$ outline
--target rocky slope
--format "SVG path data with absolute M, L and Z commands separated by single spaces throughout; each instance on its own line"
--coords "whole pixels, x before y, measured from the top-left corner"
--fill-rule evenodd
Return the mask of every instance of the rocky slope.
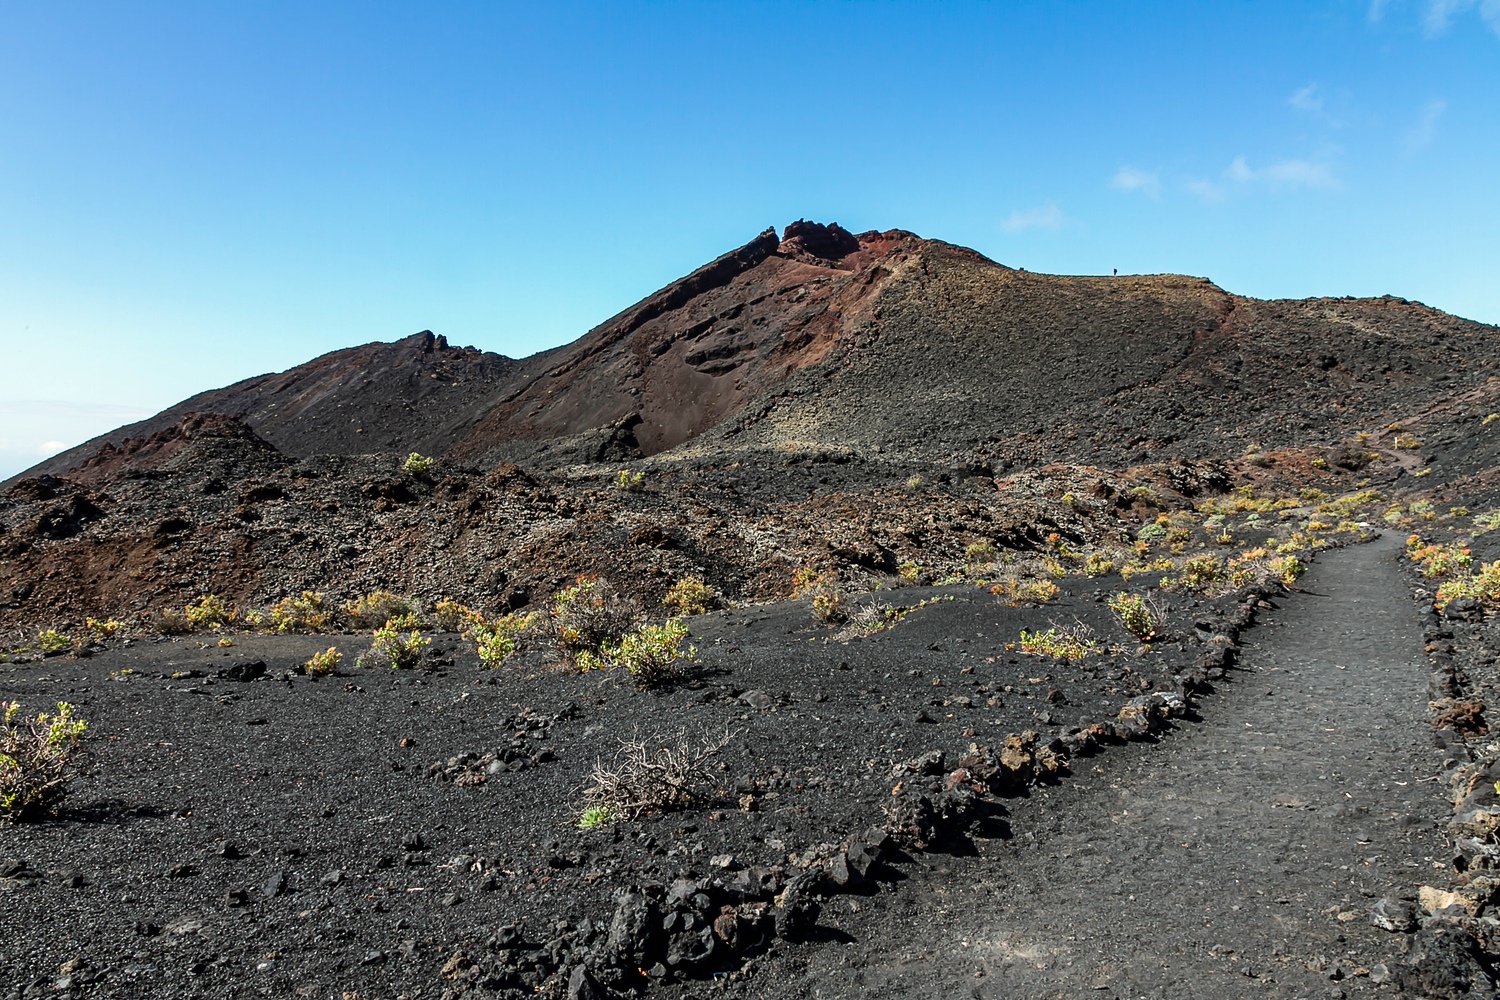
M 1229 294 L 1203 279 L 1170 275 L 1100 278 L 1041 275 L 1005 267 L 974 252 L 898 230 L 851 235 L 839 227 L 802 222 L 766 232 L 598 326 L 576 342 L 520 361 L 449 344 L 431 333 L 334 352 L 297 368 L 208 392 L 50 459 L 30 473 L 68 474 L 108 444 L 152 435 L 199 411 L 235 417 L 288 456 L 420 451 L 487 466 L 508 458 L 534 469 L 657 455 L 819 447 L 953 464 L 1076 462 L 1120 466 L 1165 450 L 1201 457 L 1237 454 L 1253 442 L 1267 448 L 1336 443 L 1353 432 L 1484 386 L 1500 355 L 1495 329 L 1395 298 L 1262 301 Z
M 342 598 L 380 587 L 491 606 L 524 604 L 586 571 L 627 580 L 650 601 L 685 574 L 700 575 L 739 601 L 785 597 L 797 566 L 819 567 L 855 590 L 925 579 L 961 572 L 968 547 L 981 545 L 1029 559 L 1052 533 L 1084 547 L 1125 546 L 1158 515 L 1239 486 L 1346 493 L 1364 483 L 1438 485 L 1451 502 L 1496 476 L 1491 408 L 1500 408 L 1495 330 L 1397 299 L 1265 302 L 1229 295 L 1205 280 L 1179 277 L 1067 278 L 1012 270 L 970 251 L 897 230 L 859 234 L 806 222 L 764 234 L 642 301 L 571 344 L 521 361 L 448 345 L 430 334 L 335 352 L 295 369 L 206 393 L 43 464 L 0 494 L 0 628 L 150 611 L 207 592 L 259 605 L 310 587 Z M 440 457 L 430 472 L 403 473 L 401 459 L 411 450 Z M 624 462 L 645 473 L 639 490 L 610 486 Z

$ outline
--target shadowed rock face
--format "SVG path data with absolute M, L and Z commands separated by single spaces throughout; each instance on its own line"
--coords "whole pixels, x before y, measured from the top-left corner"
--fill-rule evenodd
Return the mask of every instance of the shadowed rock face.
M 827 448 L 978 467 L 1064 460 L 1119 465 L 1169 453 L 1222 457 L 1255 442 L 1268 448 L 1325 443 L 1483 381 L 1498 353 L 1493 329 L 1398 299 L 1262 301 L 1231 295 L 1203 279 L 1169 275 L 1107 278 L 1038 275 L 1002 266 L 974 252 L 898 230 L 852 234 L 838 226 L 797 221 L 779 237 L 773 229 L 653 294 L 570 344 L 520 360 L 451 345 L 430 333 L 333 352 L 299 367 L 203 394 L 49 460 L 28 473 L 66 474 L 90 462 L 96 476 L 130 461 L 123 442 L 168 431 L 190 412 L 232 416 L 287 456 L 421 452 L 487 465 L 510 459 L 539 468 L 680 453 Z M 166 447 L 126 447 L 141 462 Z

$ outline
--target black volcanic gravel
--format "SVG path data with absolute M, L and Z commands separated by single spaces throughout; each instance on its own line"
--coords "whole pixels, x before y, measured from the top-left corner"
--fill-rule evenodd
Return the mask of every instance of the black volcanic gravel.
M 438 636 L 423 671 L 354 670 L 367 641 L 361 636 L 236 636 L 228 649 L 184 639 L 136 643 L 85 659 L 59 658 L 0 667 L 0 696 L 35 710 L 66 699 L 90 722 L 87 763 L 56 820 L 0 829 L 0 856 L 41 877 L 7 879 L 1 912 L 0 988 L 10 993 L 94 984 L 102 995 L 142 997 L 281 995 L 437 996 L 463 975 L 456 951 L 499 969 L 489 986 L 524 988 L 599 951 L 621 889 L 669 885 L 682 875 L 723 886 L 747 866 L 777 866 L 794 875 L 789 857 L 879 826 L 895 785 L 942 782 L 901 765 L 935 749 L 951 763 L 974 743 L 998 752 L 1007 734 L 1033 729 L 1044 742 L 1113 715 L 1128 698 L 1173 686 L 1238 610 L 1233 600 L 1175 599 L 1171 636 L 1142 655 L 1101 602 L 1119 580 L 1064 580 L 1074 590 L 1048 607 L 1012 609 L 975 587 L 904 589 L 899 600 L 952 597 L 915 611 L 892 630 L 842 643 L 812 620 L 804 602 L 732 610 L 691 619 L 702 662 L 699 676 L 678 690 L 643 693 L 618 674 L 567 673 L 533 655 L 518 665 L 488 671 L 456 636 Z M 715 795 L 693 808 L 587 832 L 576 827 L 591 766 L 626 738 L 723 733 L 735 732 Z M 1123 651 L 1072 663 L 1006 651 L 1021 631 L 1077 618 Z M 338 675 L 316 679 L 291 674 L 294 667 L 332 643 L 347 656 Z M 466 785 L 428 773 L 434 763 L 456 774 L 485 772 L 460 756 L 491 753 L 501 761 L 482 783 Z

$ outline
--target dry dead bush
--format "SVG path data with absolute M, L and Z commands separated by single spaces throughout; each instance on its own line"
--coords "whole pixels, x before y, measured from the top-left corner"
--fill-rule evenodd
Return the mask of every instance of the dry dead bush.
M 655 744 L 638 737 L 623 741 L 611 763 L 596 761 L 589 787 L 585 789 L 585 801 L 590 808 L 599 807 L 627 820 L 647 814 L 687 807 L 704 796 L 706 790 L 718 784 L 711 766 L 715 759 L 737 734 L 726 729 L 722 735 L 702 735 L 695 742 L 683 731 L 670 740 Z

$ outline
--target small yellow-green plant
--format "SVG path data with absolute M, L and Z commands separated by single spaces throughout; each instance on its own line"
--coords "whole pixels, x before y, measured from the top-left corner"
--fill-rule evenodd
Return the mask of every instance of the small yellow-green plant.
M 710 606 L 717 601 L 720 596 L 716 590 L 697 576 L 688 576 L 676 582 L 663 598 L 663 604 L 674 609 L 681 615 L 700 615 L 706 613 Z
M 1500 421 L 1500 413 L 1489 413 L 1481 421 L 1481 426 L 1487 426 L 1497 421 Z
M 581 815 L 577 825 L 580 830 L 591 830 L 610 826 L 617 822 L 620 818 L 616 809 L 608 805 L 597 805 L 587 807 Z
M 820 621 L 829 624 L 836 624 L 845 620 L 847 616 L 843 609 L 843 598 L 840 592 L 834 587 L 814 594 L 811 605 L 813 615 Z
M 435 459 L 424 456 L 417 452 L 413 451 L 407 457 L 400 468 L 403 473 L 413 476 L 421 476 L 431 471 L 435 464 Z
M 810 597 L 812 614 L 818 620 L 827 624 L 840 624 L 848 617 L 843 607 L 843 597 L 840 590 L 837 574 L 832 570 L 820 572 L 808 567 L 801 567 L 793 575 L 793 598 Z
M 315 634 L 327 632 L 333 615 L 326 605 L 324 595 L 320 592 L 306 590 L 297 596 L 284 598 L 269 609 L 269 618 L 272 629 L 279 633 L 296 633 Z
M 921 579 L 922 567 L 914 561 L 906 560 L 898 564 L 898 575 L 901 580 L 909 584 L 916 584 Z
M 415 603 L 408 598 L 399 596 L 388 590 L 378 590 L 345 603 L 342 607 L 344 614 L 357 629 L 374 629 L 386 622 L 414 615 L 417 609 Z
M 303 666 L 304 672 L 311 676 L 321 676 L 333 673 L 342 662 L 343 655 L 336 647 L 330 646 L 327 650 L 313 655 Z
M 1224 577 L 1224 564 L 1218 557 L 1206 554 L 1185 558 L 1178 568 L 1179 574 L 1171 583 L 1172 587 L 1189 590 L 1203 590 Z
M 964 551 L 965 564 L 971 566 L 984 565 L 995 561 L 997 554 L 994 544 L 988 539 L 983 539 L 967 546 Z
M 1393 447 L 1403 450 L 1415 450 L 1420 448 L 1420 441 L 1414 434 L 1408 433 L 1401 433 L 1396 436 L 1393 442 Z
M 1120 566 L 1120 573 L 1125 582 L 1129 583 L 1133 577 L 1143 574 L 1170 571 L 1175 566 L 1170 559 L 1164 557 L 1153 560 L 1143 559 L 1126 563 Z M 1143 556 L 1147 553 L 1139 553 Z
M 97 639 L 108 639 L 124 628 L 124 623 L 112 619 L 100 620 L 92 618 L 87 618 L 85 624 L 86 629 Z
M 74 706 L 60 701 L 55 714 L 43 712 L 26 719 L 19 719 L 20 705 L 15 702 L 0 702 L 3 713 L 0 723 L 0 821 L 11 822 L 41 816 L 65 793 L 71 770 L 81 750 L 81 738 L 88 723 L 74 717 Z
M 1500 605 L 1500 561 L 1483 564 L 1477 573 L 1468 573 L 1441 584 L 1434 599 L 1435 607 L 1442 609 L 1454 600 L 1461 598 L 1473 599 L 1491 611 Z
M 1044 631 L 1030 632 L 1022 630 L 1019 643 L 1021 651 L 1025 653 L 1050 656 L 1059 659 L 1074 660 L 1081 659 L 1099 650 L 1099 646 L 1083 628 L 1077 627 L 1070 629 L 1051 627 Z
M 51 629 L 39 632 L 37 638 L 37 647 L 45 655 L 55 655 L 72 649 L 72 641 L 68 636 Z
M 924 481 L 920 475 L 913 475 L 905 481 L 905 488 L 910 491 L 918 491 L 922 486 Z
M 357 667 L 364 667 L 368 657 L 372 666 L 383 662 L 392 669 L 408 669 L 416 666 L 425 650 L 431 643 L 431 639 L 414 630 L 404 634 L 389 623 L 374 632 L 370 651 L 355 662 Z
M 1097 577 L 1114 572 L 1116 566 L 1114 561 L 1105 553 L 1097 550 L 1090 553 L 1084 562 L 1083 569 L 1084 574 L 1089 577 Z
M 1160 605 L 1148 595 L 1118 593 L 1108 601 L 1108 605 L 1128 632 L 1142 641 L 1148 641 L 1156 637 L 1163 623 L 1164 616 Z
M 636 493 L 644 490 L 646 477 L 644 472 L 638 471 L 633 473 L 626 468 L 618 471 L 613 482 L 613 487 L 620 491 Z
M 1296 555 L 1273 556 L 1267 564 L 1273 575 L 1285 585 L 1291 587 L 1302 574 L 1306 572 L 1306 567 Z

